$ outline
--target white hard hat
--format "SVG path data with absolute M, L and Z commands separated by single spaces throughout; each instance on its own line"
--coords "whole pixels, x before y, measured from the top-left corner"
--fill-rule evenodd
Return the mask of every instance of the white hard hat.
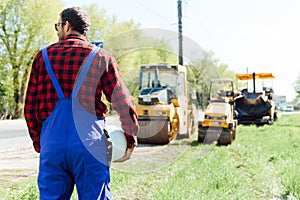
M 111 161 L 115 161 L 122 158 L 125 154 L 127 146 L 127 143 L 124 131 L 116 126 L 109 126 L 109 125 L 104 128 L 108 131 L 108 132 L 110 139 L 112 143 L 112 157 Z

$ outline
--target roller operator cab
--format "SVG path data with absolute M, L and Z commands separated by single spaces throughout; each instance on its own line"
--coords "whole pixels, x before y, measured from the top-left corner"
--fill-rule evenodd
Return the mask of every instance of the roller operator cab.
M 136 108 L 138 115 L 139 128 L 138 135 L 138 143 L 163 144 L 167 144 L 172 140 L 179 136 L 188 136 L 192 133 L 194 116 L 192 107 L 188 102 L 189 95 L 186 71 L 185 66 L 177 65 L 160 64 L 158 65 L 144 65 L 140 67 L 140 75 L 139 84 L 138 101 Z

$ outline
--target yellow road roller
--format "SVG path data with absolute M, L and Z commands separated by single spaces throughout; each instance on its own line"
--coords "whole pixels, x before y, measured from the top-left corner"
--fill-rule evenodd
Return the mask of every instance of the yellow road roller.
M 140 66 L 138 101 L 136 108 L 138 115 L 138 122 L 140 127 L 137 135 L 139 143 L 158 144 L 166 144 L 179 137 L 188 137 L 192 134 L 194 126 L 194 120 L 195 108 L 189 102 L 189 92 L 187 80 L 186 67 L 181 65 L 161 64 L 155 65 L 144 65 Z
M 234 118 L 234 98 L 236 95 L 233 88 L 233 81 L 229 79 L 211 79 L 210 84 L 209 96 L 208 100 L 209 104 L 205 110 L 203 121 L 198 122 L 198 142 L 208 144 L 216 141 L 218 144 L 225 145 L 231 144 L 234 139 L 235 139 L 236 133 L 237 122 Z

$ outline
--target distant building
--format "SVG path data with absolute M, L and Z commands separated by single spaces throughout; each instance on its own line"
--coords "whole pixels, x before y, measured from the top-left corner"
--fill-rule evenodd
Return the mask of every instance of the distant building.
M 276 103 L 278 105 L 282 105 L 287 103 L 286 96 L 284 95 L 273 95 L 273 99 Z

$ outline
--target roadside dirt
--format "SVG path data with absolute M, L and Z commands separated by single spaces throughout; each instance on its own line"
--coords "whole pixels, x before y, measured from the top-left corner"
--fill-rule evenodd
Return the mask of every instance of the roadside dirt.
M 5 187 L 11 183 L 36 177 L 38 172 L 39 154 L 35 152 L 32 146 L 32 142 L 27 132 L 27 128 L 24 120 L 15 120 L 1 121 L 0 119 L 0 187 Z M 110 166 L 115 170 L 124 171 L 132 173 L 144 173 L 156 171 L 170 164 L 179 157 L 191 146 L 192 139 L 192 135 L 190 139 L 186 139 L 174 141 L 167 145 L 157 145 L 139 144 L 135 150 L 130 160 L 123 163 L 114 163 Z M 115 120 L 112 118 L 109 123 L 118 126 L 118 124 L 114 124 Z
M 5 186 L 7 186 L 7 184 L 20 181 L 36 176 L 38 169 L 38 162 L 39 154 L 35 153 L 33 149 L 30 147 L 26 148 L 19 148 L 2 151 L 0 153 L 0 187 Z
M 181 140 L 172 143 L 168 145 L 154 145 L 140 144 L 135 150 L 130 160 L 126 162 L 122 163 L 113 163 L 111 166 L 114 170 L 130 172 L 131 173 L 146 173 L 155 171 L 167 166 L 179 157 L 190 145 L 191 140 Z M 2 150 L 0 152 L 0 187 L 6 187 L 12 183 L 36 177 L 38 172 L 39 154 L 34 151 L 32 147 L 21 147 L 23 148 L 18 148 Z

